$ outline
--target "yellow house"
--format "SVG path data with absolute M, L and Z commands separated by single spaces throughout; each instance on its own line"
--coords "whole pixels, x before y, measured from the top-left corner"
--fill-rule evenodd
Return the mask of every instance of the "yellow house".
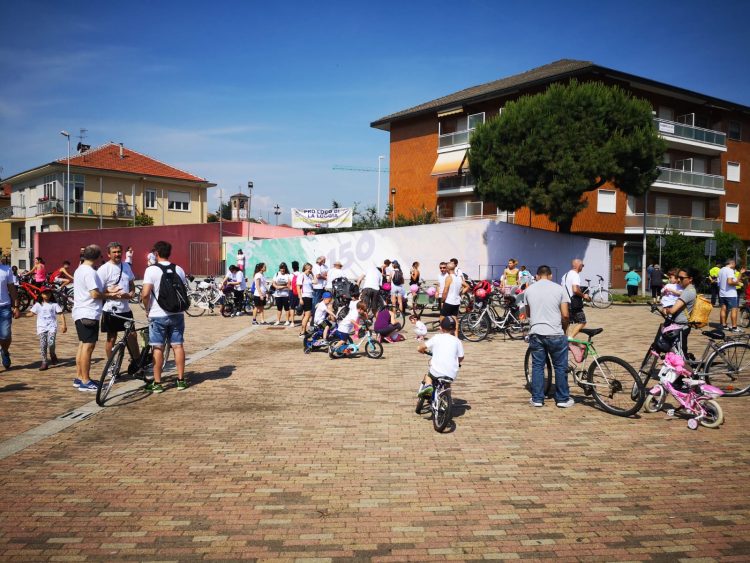
M 63 158 L 4 179 L 3 183 L 11 185 L 10 207 L 0 209 L 0 225 L 9 224 L 11 263 L 24 270 L 33 264 L 35 235 L 39 232 L 118 227 L 141 224 L 141 215 L 149 216 L 155 225 L 172 225 L 205 223 L 207 216 L 207 188 L 216 185 L 204 179 L 112 142 L 72 155 L 69 161 L 69 179 L 65 190 L 69 159 Z
M 10 223 L 6 221 L 0 221 L 0 262 L 5 263 L 10 261 L 11 232 Z M 4 213 L 9 214 L 11 188 L 10 184 L 1 183 L 0 186 L 0 217 Z

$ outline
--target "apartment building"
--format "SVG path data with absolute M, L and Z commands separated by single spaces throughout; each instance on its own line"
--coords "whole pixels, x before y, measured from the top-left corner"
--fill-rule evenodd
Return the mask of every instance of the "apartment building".
M 60 231 L 133 226 L 136 215 L 144 214 L 152 217 L 154 225 L 175 225 L 205 223 L 207 216 L 206 190 L 215 184 L 118 144 L 109 143 L 71 155 L 68 197 L 65 188 L 68 166 L 67 156 L 4 179 L 3 183 L 10 186 L 10 207 L 0 209 L 0 224 L 10 224 L 10 262 L 22 269 L 28 268 L 33 262 L 37 233 Z
M 534 214 L 527 209 L 499 210 L 493 205 L 479 201 L 468 166 L 470 135 L 478 124 L 498 116 L 507 102 L 522 96 L 542 92 L 553 82 L 594 81 L 619 86 L 650 102 L 653 108 L 654 126 L 667 143 L 659 175 L 646 198 L 628 196 L 609 184 L 585 195 L 589 205 L 573 221 L 572 232 L 609 240 L 611 245 L 611 277 L 613 286 L 622 287 L 626 271 L 641 268 L 645 202 L 647 233 L 656 235 L 666 229 L 676 229 L 700 241 L 711 236 L 716 229 L 735 233 L 747 242 L 750 236 L 750 107 L 603 67 L 587 61 L 561 60 L 523 73 L 460 91 L 378 119 L 370 126 L 390 132 L 390 186 L 396 190 L 398 213 L 405 214 L 423 209 L 435 210 L 441 222 L 486 216 L 535 227 L 554 230 L 557 226 L 545 217 Z

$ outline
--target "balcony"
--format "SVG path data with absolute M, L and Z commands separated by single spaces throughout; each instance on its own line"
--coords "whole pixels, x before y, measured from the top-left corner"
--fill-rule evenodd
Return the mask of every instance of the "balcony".
M 99 219 L 100 215 L 104 219 L 132 220 L 133 214 L 133 209 L 131 205 L 124 203 L 106 203 L 79 201 L 71 201 L 69 211 L 70 217 Z M 0 220 L 22 220 L 30 218 L 56 215 L 62 217 L 65 213 L 63 200 L 50 200 L 38 201 L 36 205 L 24 207 L 16 206 L 0 209 Z
M 654 123 L 658 131 L 669 147 L 704 154 L 718 154 L 726 151 L 726 134 L 722 132 L 698 127 L 682 123 L 670 121 L 658 118 L 654 118 Z
M 437 193 L 438 197 L 442 197 L 455 195 L 470 194 L 474 192 L 475 182 L 471 174 L 462 174 L 455 176 L 438 177 L 437 188 Z
M 448 147 L 454 148 L 460 145 L 466 145 L 468 148 L 470 136 L 474 130 L 473 128 L 467 130 L 454 132 L 454 133 L 443 134 L 439 136 L 439 150 Z
M 694 217 L 667 215 L 660 215 L 648 214 L 646 221 L 647 234 L 659 234 L 665 230 L 673 230 L 681 232 L 688 236 L 712 236 L 715 230 L 722 230 L 722 221 L 719 219 L 709 219 Z M 625 234 L 641 234 L 643 231 L 643 214 L 625 215 Z
M 717 196 L 725 194 L 724 183 L 724 177 L 720 176 L 680 170 L 668 168 L 659 167 L 660 175 L 652 185 L 657 191 L 661 191 L 675 193 L 683 193 L 687 192 L 708 194 Z
M 447 204 L 438 204 L 436 214 L 439 222 L 450 222 L 468 220 L 476 220 L 487 219 L 495 221 L 501 221 L 510 223 L 514 223 L 515 216 L 514 213 L 502 212 L 491 214 L 484 214 L 484 203 L 480 201 L 473 202 L 467 201 L 451 205 Z M 452 209 L 453 215 L 448 215 Z

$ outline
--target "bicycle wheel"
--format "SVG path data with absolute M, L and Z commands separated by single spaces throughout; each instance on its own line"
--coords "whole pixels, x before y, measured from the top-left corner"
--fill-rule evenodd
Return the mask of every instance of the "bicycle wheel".
M 718 428 L 724 421 L 723 411 L 720 405 L 717 401 L 709 399 L 698 399 L 705 412 L 705 417 L 700 420 L 701 425 L 708 428 Z
M 381 343 L 375 340 L 369 340 L 365 345 L 365 352 L 368 357 L 374 359 L 380 358 L 383 354 L 383 347 Z
M 545 397 L 549 397 L 552 386 L 552 375 L 553 373 L 550 358 L 548 354 L 545 360 L 545 379 L 543 389 Z M 531 354 L 531 349 L 527 348 L 524 360 L 524 369 L 526 381 L 526 389 L 531 392 L 532 365 Z
M 612 296 L 609 291 L 605 289 L 602 289 L 595 292 L 591 297 L 591 301 L 592 305 L 596 308 L 603 309 L 609 308 L 612 304 Z
M 166 369 L 166 365 L 169 360 L 172 349 L 171 344 L 170 337 L 168 334 L 164 344 L 163 360 L 162 365 L 162 369 Z
M 512 340 L 517 340 L 524 339 L 528 332 L 529 327 L 528 323 L 519 320 L 515 320 L 511 322 L 507 328 L 506 327 L 505 334 Z
M 206 305 L 205 296 L 202 292 L 194 291 L 187 294 L 190 301 L 190 307 L 185 311 L 188 316 L 195 317 L 199 317 L 203 315 L 206 311 Z
M 643 411 L 650 413 L 655 413 L 661 410 L 661 405 L 658 397 L 652 395 L 648 395 L 645 400 L 643 406 Z
M 433 412 L 433 426 L 436 432 L 443 432 L 452 418 L 452 400 L 450 388 L 446 388 L 439 392 L 437 400 L 437 405 Z
M 273 295 L 274 294 L 269 293 L 266 297 L 265 309 L 269 309 L 275 306 L 275 299 Z
M 471 306 L 472 308 L 472 300 L 468 294 L 463 294 L 459 306 L 459 313 L 464 314 L 470 311 Z
M 705 376 L 706 382 L 719 388 L 728 396 L 738 396 L 750 390 L 750 345 L 739 342 L 730 342 L 723 345 L 706 360 Z
M 471 342 L 478 342 L 486 338 L 490 331 L 490 321 L 486 313 L 469 312 L 461 316 L 459 320 L 459 335 Z
M 104 406 L 107 398 L 119 375 L 126 347 L 125 342 L 118 342 L 113 349 L 110 357 L 106 363 L 100 379 L 96 395 L 96 401 L 99 406 Z
M 17 300 L 18 308 L 20 312 L 24 312 L 29 307 L 31 302 L 31 298 L 27 291 L 23 288 L 19 288 L 17 292 Z
M 221 311 L 221 315 L 226 318 L 231 317 L 234 313 L 234 301 L 230 299 L 227 299 L 224 304 L 224 306 Z
M 140 296 L 142 288 L 142 286 L 137 284 L 136 283 L 134 292 L 132 296 L 129 300 L 129 303 L 134 304 L 136 304 L 140 302 Z
M 423 412 L 426 399 L 423 397 L 419 397 L 416 404 L 415 413 L 421 415 Z
M 605 356 L 595 360 L 589 368 L 587 380 L 595 400 L 604 410 L 614 415 L 625 417 L 633 415 L 642 407 L 646 397 L 643 385 L 636 371 L 626 362 L 617 357 Z

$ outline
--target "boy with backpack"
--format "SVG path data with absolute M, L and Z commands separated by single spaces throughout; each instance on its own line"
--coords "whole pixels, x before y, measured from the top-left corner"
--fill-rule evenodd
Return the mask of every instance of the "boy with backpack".
M 157 263 L 145 269 L 141 299 L 151 321 L 149 327 L 149 342 L 153 349 L 154 381 L 146 386 L 147 391 L 158 393 L 164 392 L 161 382 L 163 363 L 164 345 L 168 335 L 173 350 L 177 369 L 177 390 L 187 389 L 189 383 L 184 379 L 185 356 L 183 345 L 184 339 L 184 311 L 191 305 L 187 296 L 186 276 L 184 270 L 179 266 L 170 263 L 171 244 L 165 241 L 160 241 L 153 245 Z

